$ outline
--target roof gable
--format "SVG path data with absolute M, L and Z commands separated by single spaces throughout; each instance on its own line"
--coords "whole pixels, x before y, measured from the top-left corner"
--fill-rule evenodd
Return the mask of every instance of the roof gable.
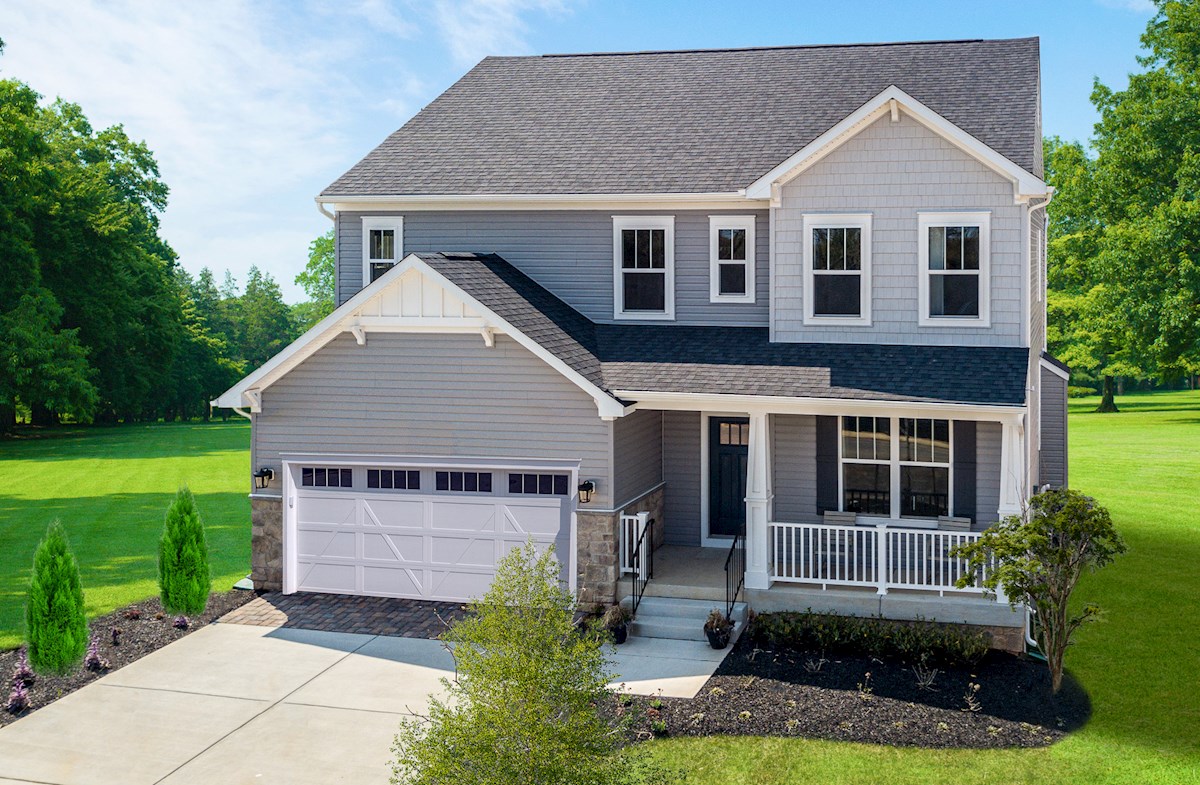
M 786 184 L 887 114 L 895 121 L 902 114 L 910 117 L 992 170 L 1012 182 L 1016 199 L 1033 195 L 1044 195 L 1048 186 L 1040 178 L 1000 153 L 894 85 L 885 89 L 766 173 L 745 189 L 747 198 L 765 199 L 777 197 L 772 188 Z
M 892 85 L 1034 176 L 1040 175 L 1039 59 L 1037 38 L 1026 39 L 561 56 L 486 58 L 324 191 L 322 197 L 361 196 L 541 194 L 733 194 L 747 187 Z

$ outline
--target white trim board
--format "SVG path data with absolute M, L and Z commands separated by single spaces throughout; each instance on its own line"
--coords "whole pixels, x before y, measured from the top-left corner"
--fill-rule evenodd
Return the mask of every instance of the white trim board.
M 626 407 L 455 284 L 412 253 L 401 261 L 268 361 L 210 403 L 215 406 L 230 408 L 250 405 L 252 413 L 260 411 L 261 392 L 344 332 L 353 332 L 359 343 L 365 343 L 371 332 L 392 332 L 479 333 L 485 345 L 490 345 L 496 333 L 507 335 L 592 397 L 602 418 L 617 418 L 627 413 Z M 421 289 L 414 295 L 394 291 L 410 273 L 419 276 Z M 439 298 L 425 298 L 426 283 L 441 290 Z M 434 316 L 406 316 L 412 307 L 424 314 L 430 308 L 439 312 Z
M 778 186 L 793 179 L 822 159 L 877 120 L 889 114 L 894 122 L 902 111 L 1013 183 L 1014 201 L 1023 202 L 1031 198 L 1043 196 L 1049 191 L 1043 180 L 1015 163 L 896 86 L 891 85 L 747 187 L 745 193 L 747 199 L 771 199 L 774 204 L 778 196 Z
M 757 216 L 753 215 L 709 215 L 709 303 L 738 303 L 753 304 L 756 299 L 757 240 L 756 235 Z M 744 260 L 719 260 L 719 234 L 720 230 L 742 230 L 745 234 L 744 255 Z M 743 294 L 725 294 L 720 291 L 720 265 L 743 265 L 745 272 Z

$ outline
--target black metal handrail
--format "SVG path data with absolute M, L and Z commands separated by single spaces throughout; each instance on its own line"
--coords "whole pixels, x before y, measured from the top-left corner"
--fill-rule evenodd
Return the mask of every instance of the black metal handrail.
M 733 608 L 744 586 L 745 570 L 745 550 L 744 533 L 739 533 L 735 535 L 725 562 L 726 588 L 726 601 L 725 614 L 728 619 L 732 616 Z
M 630 555 L 631 581 L 632 585 L 631 596 L 631 614 L 636 614 L 648 583 L 653 576 L 653 532 L 654 519 L 649 519 L 646 525 L 639 534 Z

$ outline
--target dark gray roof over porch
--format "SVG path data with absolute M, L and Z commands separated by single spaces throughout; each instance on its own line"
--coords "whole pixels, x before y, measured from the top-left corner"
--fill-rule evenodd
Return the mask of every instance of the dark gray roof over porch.
M 1023 406 L 1029 350 L 1018 347 L 981 347 L 827 343 L 771 343 L 768 329 L 669 325 L 627 325 L 595 324 L 497 255 L 467 253 L 421 253 L 422 260 L 604 391 L 664 392 L 886 401 L 931 402 Z

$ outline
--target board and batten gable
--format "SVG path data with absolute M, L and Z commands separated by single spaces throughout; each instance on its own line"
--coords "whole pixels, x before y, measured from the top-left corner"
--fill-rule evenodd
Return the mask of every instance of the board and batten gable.
M 768 210 L 728 210 L 596 211 L 590 210 L 464 211 L 339 211 L 337 227 L 337 301 L 339 305 L 355 295 L 363 286 L 362 218 L 366 216 L 403 216 L 403 253 L 420 252 L 463 251 L 497 254 L 594 322 L 613 323 L 614 296 L 613 215 L 673 216 L 675 228 L 675 323 L 765 327 L 768 323 L 769 283 L 769 239 Z M 710 302 L 710 220 L 711 215 L 755 215 L 755 297 L 754 303 Z M 622 319 L 627 324 L 637 320 Z
M 496 336 L 494 347 L 486 347 L 478 335 L 397 334 L 375 333 L 360 347 L 351 334 L 344 332 L 262 393 L 262 411 L 254 415 L 252 447 L 256 468 L 265 465 L 281 476 L 281 456 L 288 453 L 375 454 L 386 456 L 552 460 L 580 461 L 580 479 L 594 479 L 598 488 L 591 504 L 599 508 L 611 505 L 611 424 L 600 419 L 594 399 L 508 336 Z
M 1014 204 L 1012 183 L 903 112 L 895 123 L 886 114 L 781 188 L 781 202 L 774 212 L 775 249 L 772 316 L 775 341 L 1010 346 L 1024 345 L 1023 328 L 1025 206 Z M 918 211 L 990 211 L 990 326 L 919 326 Z M 865 327 L 804 324 L 804 215 L 814 213 L 868 213 L 872 215 L 871 324 Z

